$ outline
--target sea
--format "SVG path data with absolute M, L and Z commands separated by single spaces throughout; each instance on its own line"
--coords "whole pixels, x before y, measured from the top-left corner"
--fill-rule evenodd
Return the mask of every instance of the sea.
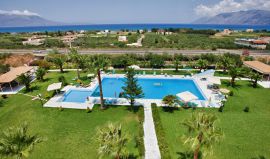
M 49 31 L 47 32 L 58 31 L 67 31 L 74 30 L 72 31 L 89 30 L 87 31 L 94 30 L 109 30 L 116 31 L 124 29 L 127 30 L 133 30 L 146 29 L 148 30 L 154 28 L 158 28 L 162 29 L 167 28 L 191 28 L 195 30 L 206 30 L 204 29 L 221 30 L 228 29 L 239 30 L 239 31 L 248 29 L 261 30 L 266 30 L 270 31 L 270 27 L 269 25 L 265 26 L 257 25 L 225 25 L 205 24 L 95 24 L 91 25 L 73 25 L 51 26 L 44 26 L 22 27 L 0 27 L 0 32 L 2 33 L 7 32 L 11 33 L 30 32 L 42 32 Z

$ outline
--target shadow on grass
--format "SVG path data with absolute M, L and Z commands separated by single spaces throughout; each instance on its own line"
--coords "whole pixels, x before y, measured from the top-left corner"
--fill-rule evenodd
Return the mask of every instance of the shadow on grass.
M 119 157 L 122 159 L 137 159 L 139 157 L 133 154 L 129 154 L 128 156 L 124 157 Z
M 250 159 L 267 159 L 265 156 L 261 155 L 257 156 L 259 157 L 253 157 Z
M 173 113 L 175 112 L 173 111 L 179 111 L 180 109 L 181 108 L 173 107 L 162 107 L 162 109 L 164 112 Z
M 45 77 L 43 81 L 37 81 L 40 82 L 47 82 L 52 80 L 52 78 L 48 77 L 46 79 Z
M 94 107 L 95 110 L 99 109 L 100 110 L 105 111 L 109 109 L 113 109 L 121 107 L 123 107 L 127 110 L 131 112 L 136 113 L 141 109 L 144 107 L 142 106 L 136 106 L 132 107 L 129 105 L 124 106 L 122 105 L 105 105 L 105 109 L 100 109 L 100 104 L 96 104 Z
M 177 152 L 178 157 L 176 158 L 181 159 L 193 159 L 194 155 L 193 152 L 189 151 L 191 152 Z M 202 155 L 203 154 L 199 153 L 198 159 L 202 159 Z
M 223 84 L 225 85 L 229 88 L 239 89 L 243 86 L 237 83 L 239 82 L 236 81 L 234 86 L 231 85 L 230 81 L 226 80 L 227 81 L 222 81 L 222 85 Z

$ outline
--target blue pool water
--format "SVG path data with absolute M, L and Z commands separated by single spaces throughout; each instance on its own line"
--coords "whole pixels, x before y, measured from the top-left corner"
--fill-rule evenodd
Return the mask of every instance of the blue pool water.
M 84 103 L 86 100 L 86 98 L 92 94 L 92 91 L 82 90 L 70 90 L 64 94 L 64 99 L 61 101 L 66 102 Z
M 145 79 L 139 78 L 138 81 L 139 85 L 142 87 L 144 94 L 144 99 L 161 99 L 167 95 L 175 95 L 180 92 L 189 91 L 195 95 L 200 99 L 198 100 L 205 100 L 204 96 L 202 94 L 196 85 L 193 80 L 183 79 Z M 122 88 L 124 85 L 124 78 L 104 78 L 102 81 L 103 91 L 104 97 L 113 97 L 111 98 L 119 97 L 120 92 L 122 92 Z M 97 87 L 93 93 L 92 96 L 99 96 L 99 87 Z

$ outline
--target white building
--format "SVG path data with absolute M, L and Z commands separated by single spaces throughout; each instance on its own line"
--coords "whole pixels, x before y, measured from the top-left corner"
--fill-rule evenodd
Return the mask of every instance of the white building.
M 254 29 L 246 29 L 246 33 L 247 32 L 251 33 L 254 32 Z
M 118 39 L 119 42 L 127 42 L 128 40 L 127 41 L 127 36 L 119 36 Z

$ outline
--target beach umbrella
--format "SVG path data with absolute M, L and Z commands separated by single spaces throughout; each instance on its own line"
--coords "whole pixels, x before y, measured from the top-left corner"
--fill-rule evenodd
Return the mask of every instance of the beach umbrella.
M 109 68 L 108 66 L 108 70 L 114 70 L 114 67 L 110 66 Z
M 135 70 L 139 70 L 141 68 L 137 65 L 132 65 L 128 67 L 131 68 Z
M 60 89 L 61 89 L 62 85 L 62 82 L 58 82 L 60 83 L 54 83 L 48 86 L 47 91 L 51 91 L 56 90 L 56 91 Z
M 223 88 L 222 89 L 221 87 L 220 92 L 227 94 L 230 93 L 230 90 Z
M 191 100 L 196 100 L 199 98 L 197 96 L 192 93 L 188 91 L 184 91 L 186 92 L 182 92 L 175 95 L 183 101 L 187 103 L 188 102 L 193 101 Z
M 208 80 L 209 82 L 214 84 L 221 85 L 221 81 L 220 78 L 216 77 L 209 77 Z

